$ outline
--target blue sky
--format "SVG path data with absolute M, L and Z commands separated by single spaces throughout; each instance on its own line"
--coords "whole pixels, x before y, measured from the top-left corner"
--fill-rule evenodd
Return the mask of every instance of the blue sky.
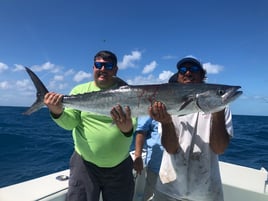
M 24 0 L 2 0 L 0 6 L 0 106 L 30 106 L 35 99 L 35 88 L 22 66 L 27 66 L 34 70 L 50 91 L 66 94 L 76 85 L 92 80 L 93 55 L 100 50 L 107 49 L 116 53 L 119 61 L 119 71 L 118 75 L 130 84 L 138 84 L 161 83 L 166 82 L 171 75 L 176 72 L 176 62 L 183 57 L 191 55 L 201 60 L 207 70 L 207 83 L 213 83 L 233 85 L 240 85 L 244 93 L 231 106 L 233 114 L 258 115 L 268 115 L 268 20 L 268 1 L 264 0 L 248 1 L 233 1 L 229 0 L 221 1 L 166 0 L 162 1 L 142 0 L 128 1 L 116 0 L 112 1 L 60 0 Z

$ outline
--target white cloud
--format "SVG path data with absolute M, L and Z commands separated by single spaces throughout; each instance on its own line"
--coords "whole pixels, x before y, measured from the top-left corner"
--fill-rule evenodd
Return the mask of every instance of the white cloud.
M 33 89 L 33 87 L 32 83 L 29 83 L 31 82 L 27 79 L 23 79 L 25 80 L 20 80 L 16 81 L 16 87 L 18 90 Z
M 10 88 L 10 86 L 8 82 L 6 81 L 2 81 L 4 82 L 0 82 L 0 89 L 6 89 Z
M 154 72 L 155 67 L 156 69 L 157 63 L 156 61 L 152 61 L 151 63 L 145 66 L 142 72 L 142 74 L 147 74 L 152 72 L 153 70 Z
M 204 63 L 203 66 L 205 70 L 206 70 L 208 74 L 218 74 L 219 72 L 223 70 L 223 66 L 215 64 L 208 63 Z
M 60 71 L 60 67 L 56 65 L 49 62 L 47 62 L 41 65 L 36 65 L 32 66 L 31 70 L 32 68 L 32 70 L 37 72 L 40 71 L 47 70 L 53 73 L 56 73 Z
M 170 71 L 161 71 L 163 72 L 159 74 L 159 80 L 166 82 L 168 81 L 168 80 L 174 73 Z
M 137 51 L 132 51 L 131 55 L 126 55 L 123 57 L 123 61 L 122 62 L 118 62 L 118 65 L 119 69 L 125 69 L 129 67 L 133 67 L 135 66 L 134 62 L 140 60 L 141 58 L 141 52 Z
M 151 74 L 150 73 L 147 77 L 143 76 L 137 76 L 132 80 L 127 80 L 127 83 L 131 85 L 140 85 L 149 84 L 153 84 L 157 83 L 157 79 Z
M 152 74 L 147 75 L 149 76 L 137 76 L 133 79 L 131 80 L 127 80 L 127 83 L 131 85 L 135 85 L 152 84 L 156 84 L 167 83 L 168 80 L 174 73 L 170 71 L 163 71 L 157 76 L 159 77 L 156 77 Z
M 66 83 L 60 83 L 59 85 L 58 83 L 58 87 L 57 85 L 58 89 L 62 90 L 67 88 L 68 86 L 68 84 Z
M 8 66 L 5 64 L 0 62 L 0 73 L 8 69 Z
M 87 73 L 83 71 L 78 71 L 80 72 L 76 73 L 73 79 L 75 82 L 79 82 L 85 79 L 86 78 L 90 78 L 91 77 L 91 73 Z
M 55 75 L 54 78 L 55 81 L 60 81 L 64 80 L 64 76 L 60 75 Z
M 23 65 L 19 64 L 15 64 L 14 66 L 16 67 L 13 69 L 11 70 L 15 72 L 17 71 L 21 71 L 26 69 L 25 68 Z
M 67 70 L 64 74 L 66 76 L 71 75 L 75 73 L 73 69 L 71 69 Z

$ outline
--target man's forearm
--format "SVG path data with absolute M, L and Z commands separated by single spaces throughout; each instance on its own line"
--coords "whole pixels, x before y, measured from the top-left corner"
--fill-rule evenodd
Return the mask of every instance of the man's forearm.
M 144 144 L 145 138 L 145 134 L 141 131 L 142 132 L 138 132 L 136 133 L 135 146 L 135 157 L 141 157 L 142 155 L 142 151 Z
M 228 145 L 230 140 L 229 134 L 227 132 L 225 124 L 225 115 L 224 110 L 216 113 L 213 113 L 211 118 L 211 126 L 210 145 L 211 149 L 217 154 L 223 154 Z
M 173 154 L 174 154 L 178 151 L 179 147 L 179 145 L 178 138 L 176 134 L 174 125 L 172 121 L 171 122 L 162 124 L 162 133 L 161 140 L 162 144 L 168 153 Z

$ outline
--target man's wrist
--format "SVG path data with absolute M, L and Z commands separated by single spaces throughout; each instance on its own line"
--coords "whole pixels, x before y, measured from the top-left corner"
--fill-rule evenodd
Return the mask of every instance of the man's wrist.
M 134 154 L 136 159 L 137 158 L 138 158 L 142 156 L 142 153 L 140 152 L 135 152 Z
M 57 119 L 61 116 L 63 112 L 59 114 L 57 114 L 50 112 L 51 116 L 55 119 Z
M 129 132 L 125 132 L 121 131 L 126 137 L 128 137 L 132 136 L 133 132 L 133 126 Z

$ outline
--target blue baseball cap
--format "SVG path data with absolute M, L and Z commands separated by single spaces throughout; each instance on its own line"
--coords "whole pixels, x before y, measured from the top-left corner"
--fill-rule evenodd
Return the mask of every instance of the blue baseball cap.
M 178 60 L 177 67 L 178 68 L 182 66 L 182 64 L 186 63 L 190 63 L 200 67 L 203 69 L 203 66 L 200 61 L 199 61 L 193 57 L 186 57 L 184 58 L 179 61 Z

